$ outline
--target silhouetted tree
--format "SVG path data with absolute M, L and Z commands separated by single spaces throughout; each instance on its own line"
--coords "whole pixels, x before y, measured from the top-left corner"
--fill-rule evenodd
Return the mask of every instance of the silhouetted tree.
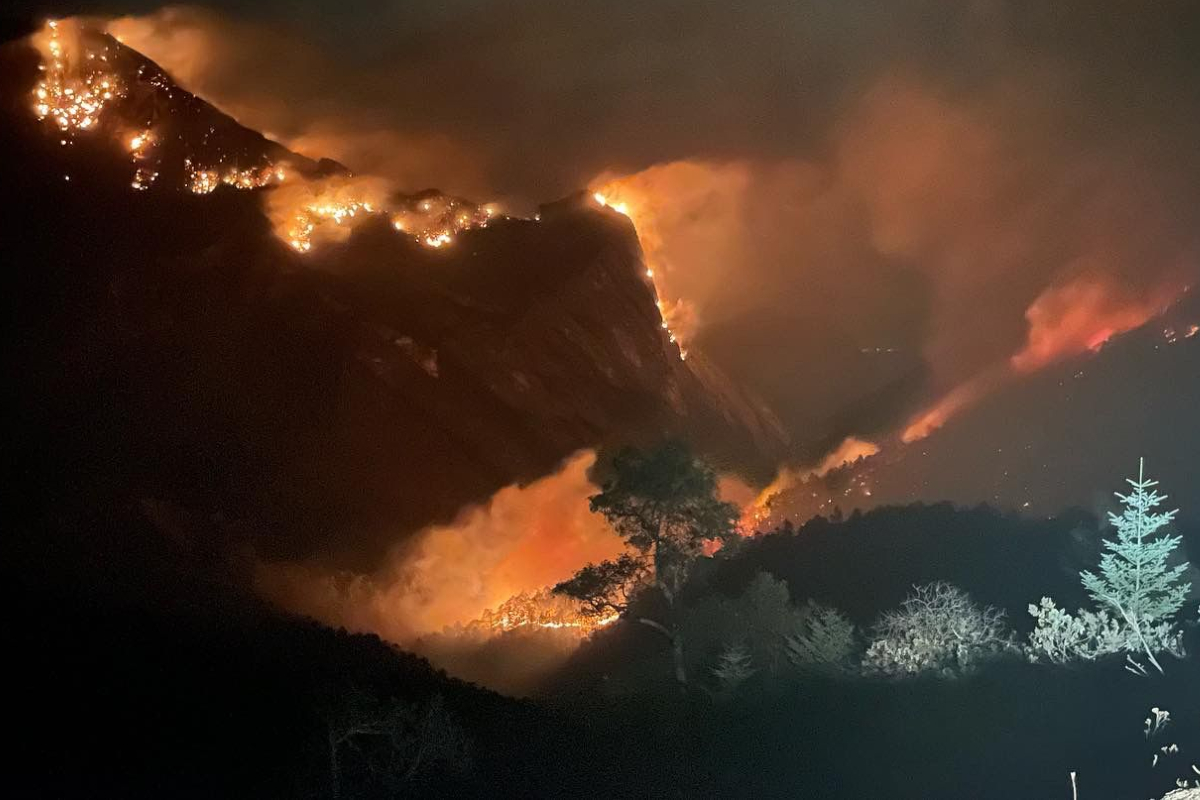
M 652 586 L 665 602 L 665 619 L 639 617 L 638 621 L 659 632 L 670 642 L 676 679 L 684 687 L 687 679 L 677 607 L 679 597 L 692 565 L 708 544 L 730 542 L 736 535 L 737 506 L 718 500 L 715 474 L 710 467 L 695 458 L 684 445 L 671 442 L 647 454 L 628 447 L 614 458 L 612 477 L 604 483 L 602 492 L 590 498 L 591 511 L 602 514 L 633 551 L 615 560 L 585 567 L 571 579 L 556 586 L 554 590 L 575 597 L 597 613 L 626 610 L 634 593 L 643 586 Z
M 449 714 L 440 695 L 436 695 L 423 705 L 415 705 L 395 700 L 383 702 L 353 687 L 325 710 L 331 793 L 337 799 L 344 792 L 345 770 L 342 751 L 352 747 L 365 774 L 359 777 L 371 779 L 390 790 L 397 790 L 430 770 L 449 772 L 465 769 L 469 763 L 467 738 L 462 729 Z

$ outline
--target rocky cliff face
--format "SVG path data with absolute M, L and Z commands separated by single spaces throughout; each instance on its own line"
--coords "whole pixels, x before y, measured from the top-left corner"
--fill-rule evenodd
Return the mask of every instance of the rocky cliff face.
M 90 52 L 103 54 L 123 88 L 85 129 L 61 129 L 52 113 L 40 122 L 34 107 L 44 59 L 25 42 L 10 43 L 0 53 L 0 169 L 13 204 L 6 213 L 7 361 L 17 413 L 5 435 L 31 497 L 78 491 L 167 501 L 199 512 L 264 554 L 282 557 L 330 556 L 363 567 L 384 543 L 487 496 L 502 485 L 543 475 L 573 450 L 684 435 L 726 468 L 764 469 L 783 451 L 784 435 L 770 412 L 731 385 L 698 355 L 683 362 L 663 331 L 634 230 L 626 218 L 574 197 L 545 207 L 538 220 L 496 218 L 486 227 L 462 232 L 451 247 L 431 248 L 398 233 L 384 216 L 361 223 L 344 239 L 301 254 L 273 233 L 262 207 L 279 188 L 271 170 L 286 162 L 290 173 L 308 179 L 346 175 L 339 165 L 305 159 L 241 126 L 177 86 L 152 63 L 103 35 L 88 32 Z M 134 137 L 152 129 L 155 147 L 140 153 Z M 213 185 L 195 186 L 196 174 L 211 168 Z M 138 186 L 137 169 L 156 176 Z

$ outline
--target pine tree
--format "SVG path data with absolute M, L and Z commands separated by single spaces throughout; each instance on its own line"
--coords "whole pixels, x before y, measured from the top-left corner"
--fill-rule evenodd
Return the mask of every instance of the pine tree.
M 723 689 L 727 691 L 733 691 L 756 672 L 749 649 L 741 645 L 729 645 L 718 656 L 718 664 L 712 671 Z
M 1160 674 L 1163 669 L 1155 658 L 1150 641 L 1167 638 L 1156 634 L 1170 630 L 1172 617 L 1182 608 L 1191 585 L 1181 580 L 1188 565 L 1169 566 L 1168 561 L 1182 539 L 1177 536 L 1156 536 L 1156 532 L 1171 522 L 1179 510 L 1161 512 L 1155 511 L 1167 498 L 1153 489 L 1159 483 L 1145 478 L 1142 458 L 1137 480 L 1127 479 L 1134 491 L 1127 495 L 1115 493 L 1125 506 L 1121 514 L 1109 513 L 1109 520 L 1117 530 L 1117 539 L 1105 541 L 1098 575 L 1089 571 L 1081 573 L 1084 587 L 1099 605 L 1115 610 Z

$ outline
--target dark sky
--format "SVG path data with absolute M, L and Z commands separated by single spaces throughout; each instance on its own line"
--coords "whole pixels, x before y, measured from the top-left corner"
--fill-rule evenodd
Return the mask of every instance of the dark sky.
M 1017 352 L 1036 350 L 1026 366 L 1076 350 L 1106 328 L 1126 326 L 1198 276 L 1200 178 L 1200 4 L 1175 0 L 1154 3 L 1026 0 L 761 0 L 739 3 L 722 0 L 476 0 L 328 3 L 270 1 L 155 10 L 154 3 L 80 3 L 66 9 L 143 16 L 115 28 L 192 89 L 247 123 L 311 155 L 328 155 L 410 190 L 431 186 L 523 210 L 595 182 L 598 175 L 632 176 L 626 186 L 647 203 L 654 225 L 639 223 L 656 248 L 669 298 L 690 301 L 699 320 L 695 341 L 740 379 L 767 395 L 803 441 L 896 425 L 918 404 L 971 380 L 989 386 Z

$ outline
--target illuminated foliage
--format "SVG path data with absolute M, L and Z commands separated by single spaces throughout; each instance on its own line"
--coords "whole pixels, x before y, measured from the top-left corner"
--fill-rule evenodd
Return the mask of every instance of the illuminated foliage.
M 1093 612 L 1081 610 L 1075 616 L 1057 607 L 1049 597 L 1043 597 L 1039 605 L 1030 605 L 1027 610 L 1036 620 L 1036 626 L 1030 637 L 1026 653 L 1032 662 L 1044 661 L 1057 664 L 1066 664 L 1077 661 L 1090 661 L 1125 650 L 1127 637 L 1122 625 L 1105 611 Z
M 712 671 L 722 689 L 727 692 L 734 691 L 757 671 L 753 665 L 753 659 L 748 648 L 743 645 L 731 645 L 723 649 L 718 658 L 717 663 Z
M 860 652 L 859 637 L 856 626 L 836 609 L 810 601 L 803 610 L 804 618 L 800 631 L 786 638 L 785 648 L 788 659 L 800 671 L 847 673 L 854 670 L 856 654 Z
M 1013 648 L 1012 636 L 1004 622 L 1004 611 L 990 607 L 979 609 L 963 590 L 943 581 L 916 587 L 897 610 L 886 612 L 875 625 L 872 642 L 864 658 L 864 671 L 886 677 L 903 677 L 927 673 L 943 677 L 958 677 L 973 670 L 983 662 Z
M 1084 586 L 1097 604 L 1116 613 L 1128 628 L 1131 647 L 1126 649 L 1141 649 L 1160 673 L 1162 669 L 1154 654 L 1164 649 L 1181 655 L 1181 641 L 1172 619 L 1182 609 L 1191 586 L 1182 579 L 1188 567 L 1187 562 L 1170 567 L 1170 559 L 1181 541 L 1179 536 L 1156 536 L 1157 532 L 1170 523 L 1179 511 L 1160 512 L 1155 511 L 1167 498 L 1153 489 L 1159 483 L 1144 477 L 1144 459 L 1140 462 L 1138 479 L 1126 479 L 1134 490 L 1128 495 L 1115 493 L 1125 506 L 1121 514 L 1109 513 L 1109 521 L 1117 530 L 1117 539 L 1105 541 L 1098 574 L 1086 570 L 1081 576 Z

